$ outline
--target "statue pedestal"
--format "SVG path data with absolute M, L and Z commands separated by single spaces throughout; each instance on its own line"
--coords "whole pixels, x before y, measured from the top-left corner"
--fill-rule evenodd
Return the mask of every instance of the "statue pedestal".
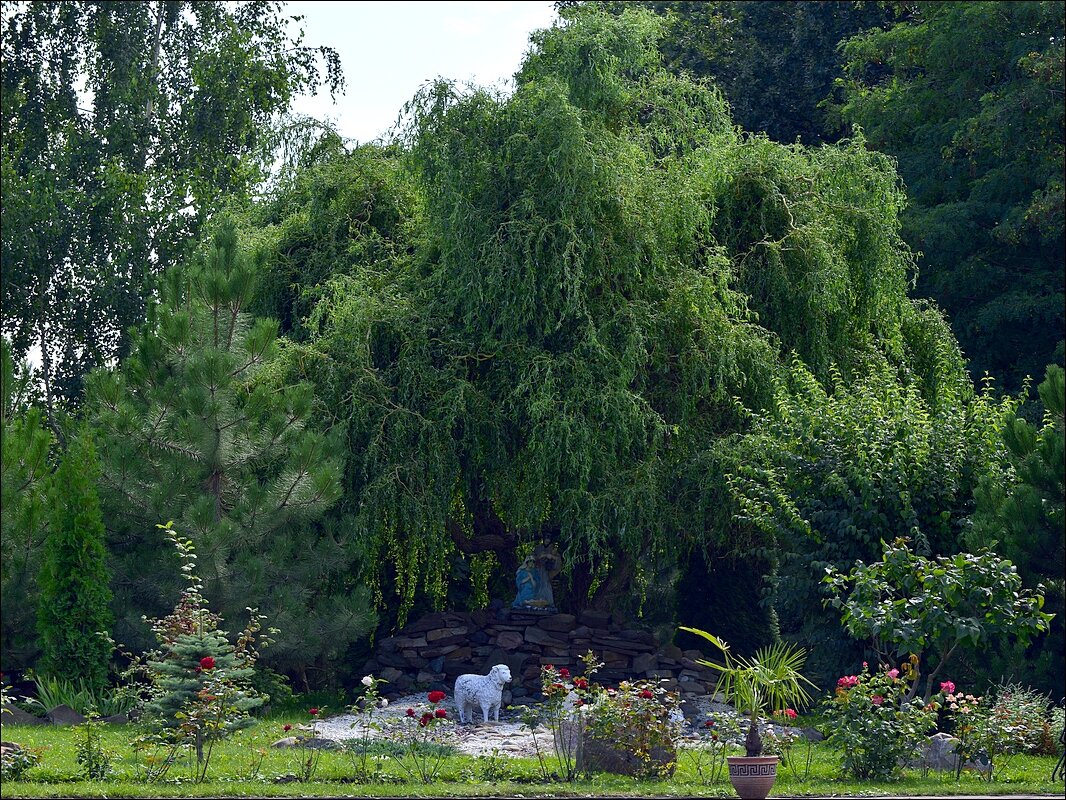
M 538 619 L 542 617 L 554 615 L 559 613 L 557 607 L 552 606 L 540 608 L 537 607 L 507 608 L 501 610 L 501 617 L 516 621 L 530 621 Z

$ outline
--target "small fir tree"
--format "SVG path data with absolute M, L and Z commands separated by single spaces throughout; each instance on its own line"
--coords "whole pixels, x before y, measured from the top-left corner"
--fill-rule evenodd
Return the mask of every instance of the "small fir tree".
M 51 508 L 49 532 L 45 540 L 39 581 L 38 632 L 42 649 L 41 671 L 55 677 L 82 683 L 94 689 L 104 689 L 108 679 L 108 664 L 112 645 L 108 634 L 111 624 L 109 576 L 106 564 L 105 532 L 96 487 L 99 468 L 92 439 L 87 430 L 73 439 L 55 474 L 49 498 Z
M 149 621 L 160 645 L 159 650 L 148 655 L 147 661 L 154 697 L 145 708 L 172 741 L 194 746 L 197 754 L 198 780 L 205 778 L 213 744 L 254 722 L 248 714 L 266 700 L 251 687 L 257 655 L 256 642 L 263 618 L 250 608 L 251 619 L 234 646 L 220 627 L 223 618 L 210 610 L 195 570 L 195 554 L 192 542 L 181 538 L 168 522 L 162 529 L 182 560 L 181 572 L 188 582 L 171 614 L 161 619 Z M 269 640 L 259 637 L 258 646 L 265 646 Z

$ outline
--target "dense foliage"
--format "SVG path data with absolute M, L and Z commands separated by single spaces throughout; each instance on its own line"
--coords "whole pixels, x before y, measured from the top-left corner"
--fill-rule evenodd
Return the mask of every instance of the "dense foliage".
M 244 310 L 254 292 L 254 258 L 240 247 L 233 222 L 222 222 L 195 261 L 167 273 L 160 303 L 133 341 L 133 352 L 117 370 L 99 370 L 90 377 L 87 396 L 91 419 L 103 443 L 105 504 L 113 526 L 111 542 L 121 609 L 120 639 L 131 644 L 145 638 L 138 618 L 147 610 L 158 614 L 178 587 L 153 528 L 158 520 L 173 520 L 197 545 L 200 573 L 220 612 L 235 621 L 250 604 L 287 623 L 279 657 L 287 667 L 297 669 L 328 653 L 338 656 L 346 643 L 367 633 L 370 622 L 363 589 L 348 575 L 330 531 L 311 526 L 340 494 L 339 429 L 329 436 L 309 423 L 314 402 L 310 385 L 282 381 L 276 370 L 279 344 L 276 321 L 252 318 Z
M 871 32 L 848 41 L 844 48 L 847 64 L 845 119 L 862 126 L 871 146 L 895 157 L 912 202 L 904 221 L 907 241 L 924 255 L 917 291 L 932 296 L 946 309 L 975 376 L 989 371 L 1011 388 L 1018 388 L 1025 376 L 1041 376 L 1047 363 L 1063 360 L 1064 302 L 1064 105 L 1063 101 L 1064 5 L 1056 2 L 949 2 L 905 4 L 905 18 L 888 30 Z
M 91 435 L 87 430 L 72 440 L 56 471 L 48 497 L 49 528 L 44 543 L 39 577 L 38 630 L 42 652 L 38 667 L 46 675 L 81 683 L 95 691 L 107 686 L 110 656 L 113 646 L 109 635 L 112 624 L 110 578 L 106 563 L 106 535 L 96 486 L 100 469 Z
M 1027 310 L 1017 341 L 998 334 L 983 357 L 1013 383 L 1056 353 L 1061 251 L 1061 111 L 1052 102 L 1061 65 L 1061 13 L 1046 4 L 887 4 L 883 3 L 581 3 L 535 37 L 510 94 L 434 81 L 414 96 L 395 141 L 350 149 L 329 126 L 278 127 L 293 92 L 320 84 L 314 51 L 285 35 L 279 4 L 14 4 L 4 22 L 3 587 L 34 604 L 49 507 L 73 500 L 70 481 L 50 474 L 87 421 L 103 461 L 99 482 L 120 641 L 151 646 L 142 618 L 164 615 L 184 585 L 154 526 L 170 519 L 195 543 L 212 611 L 237 624 L 257 605 L 281 630 L 266 662 L 310 684 L 342 678 L 370 647 L 369 634 L 429 605 L 475 608 L 509 593 L 516 564 L 539 543 L 563 553 L 556 598 L 563 609 L 606 608 L 673 630 L 677 609 L 705 605 L 710 624 L 747 655 L 781 637 L 806 647 L 818 682 L 857 668 L 861 653 L 822 604 L 822 571 L 877 561 L 881 542 L 910 535 L 921 557 L 936 560 L 986 545 L 1017 560 L 1027 586 L 1052 577 L 1050 604 L 1061 603 L 1062 379 L 1041 392 L 1050 414 L 1041 429 L 1015 419 L 1023 399 L 973 389 L 963 354 L 938 306 L 911 298 L 920 244 L 937 281 L 958 267 L 981 293 L 993 282 Z M 3 604 L 3 666 L 33 664 L 39 646 L 24 604 Z M 803 145 L 839 137 L 820 102 L 835 91 L 843 118 L 863 126 L 829 147 Z M 956 662 L 991 682 L 1017 650 Z M 228 646 L 217 631 L 174 659 L 189 668 L 198 647 L 217 661 Z M 285 136 L 294 147 L 262 196 L 250 199 Z M 979 298 L 982 333 L 1007 320 L 1002 302 Z M 44 397 L 16 361 L 41 347 Z M 979 57 L 953 68 L 948 57 L 972 45 Z
M 1037 391 L 1044 407 L 1044 420 L 1039 428 L 1023 419 L 1012 417 L 1005 424 L 1002 435 L 1012 469 L 1008 480 L 983 479 L 975 491 L 977 508 L 967 542 L 972 548 L 989 547 L 1014 562 L 1026 586 L 1044 585 L 1046 611 L 1055 615 L 1046 638 L 1040 637 L 1029 651 L 1014 656 L 1019 669 L 1025 663 L 1030 680 L 1059 697 L 1066 695 L 1066 552 L 1066 483 L 1066 435 L 1063 425 L 1066 390 L 1063 367 L 1051 365 Z M 1007 667 L 1003 674 L 1011 674 L 1013 668 Z
M 717 0 L 694 2 L 683 0 L 656 0 L 639 4 L 664 18 L 666 26 L 659 48 L 669 69 L 713 80 L 729 102 L 734 122 L 746 131 L 765 132 L 773 141 L 811 145 L 838 140 L 844 131 L 827 101 L 836 95 L 835 84 L 843 75 L 844 60 L 837 45 L 863 30 L 887 26 L 895 17 L 894 4 L 868 1 L 850 2 L 747 0 Z M 555 4 L 564 17 L 602 10 L 617 14 L 633 4 L 611 0 L 599 2 L 575 2 L 564 0 Z
M 52 478 L 49 456 L 52 438 L 44 423 L 42 409 L 26 406 L 23 395 L 27 382 L 19 379 L 7 340 L 0 339 L 0 509 L 0 590 L 6 598 L 20 598 L 20 602 L 4 602 L 0 607 L 0 647 L 5 670 L 32 666 L 39 651 L 36 633 L 36 617 L 41 550 L 47 526 L 47 494 Z
M 570 576 L 568 603 L 603 602 L 620 587 L 638 585 L 685 548 L 727 536 L 731 520 L 720 511 L 728 496 L 720 474 L 720 436 L 745 424 L 743 409 L 766 406 L 783 353 L 794 349 L 821 380 L 836 361 L 860 372 L 869 355 L 883 351 L 934 381 L 955 379 L 933 358 L 941 332 L 904 296 L 910 257 L 897 234 L 903 199 L 889 163 L 856 143 L 810 152 L 737 135 L 715 90 L 662 69 L 656 47 L 663 25 L 651 15 L 634 9 L 619 16 L 580 15 L 571 25 L 539 33 L 510 98 L 434 83 L 410 106 L 412 162 L 425 205 L 425 224 L 416 238 L 383 224 L 393 242 L 413 241 L 415 249 L 386 248 L 366 266 L 334 275 L 309 324 L 314 334 L 295 364 L 348 426 L 352 454 L 345 497 L 376 557 L 391 561 L 402 602 L 409 606 L 419 588 L 440 598 L 450 553 L 495 550 L 506 568 L 518 543 L 550 538 L 562 545 Z M 381 155 L 369 152 L 335 160 L 337 172 L 374 168 Z M 315 202 L 295 218 L 324 219 Z M 349 249 L 363 254 L 361 229 Z M 392 208 L 405 185 L 394 181 Z M 301 228 L 282 222 L 282 236 Z
M 946 309 L 976 378 L 988 370 L 1008 388 L 1017 391 L 1024 377 L 1040 375 L 1046 363 L 1063 358 L 1063 65 L 1064 32 L 1061 2 L 744 2 L 665 2 L 641 3 L 661 17 L 666 25 L 659 47 L 669 68 L 714 81 L 729 102 L 736 122 L 746 130 L 764 131 L 775 141 L 814 144 L 839 140 L 854 125 L 863 127 L 870 147 L 896 157 L 912 203 L 904 219 L 904 239 L 924 256 L 916 290 Z M 618 2 L 558 2 L 563 17 L 605 11 L 618 15 L 630 4 Z
M 957 553 L 974 509 L 973 494 L 979 480 L 1002 481 L 1007 470 L 999 434 L 1003 412 L 1014 409 L 1014 401 L 997 402 L 987 393 L 974 396 L 954 344 L 938 314 L 927 309 L 915 320 L 928 328 L 912 363 L 924 361 L 929 368 L 901 373 L 888 362 L 872 363 L 866 374 L 849 381 L 837 370 L 823 386 L 798 359 L 777 389 L 773 408 L 754 416 L 750 429 L 740 440 L 738 464 L 728 475 L 729 487 L 739 507 L 739 517 L 759 529 L 767 539 L 775 566 L 770 594 L 785 636 L 803 641 L 813 650 L 811 668 L 821 681 L 829 680 L 846 653 L 857 664 L 862 653 L 842 635 L 836 614 L 823 608 L 821 579 L 827 567 L 847 569 L 858 559 L 873 561 L 881 556 L 881 541 L 890 541 L 905 531 L 925 554 Z
M 133 3 L 35 2 L 5 4 L 2 39 L 2 204 L 4 209 L 2 327 L 19 359 L 35 346 L 41 361 L 39 375 L 49 411 L 58 400 L 79 401 L 83 376 L 91 368 L 127 352 L 126 328 L 142 322 L 158 271 L 181 258 L 190 239 L 222 205 L 248 197 L 273 161 L 277 121 L 295 95 L 326 83 L 333 92 L 343 85 L 337 54 L 329 48 L 311 48 L 288 34 L 280 3 L 158 2 Z

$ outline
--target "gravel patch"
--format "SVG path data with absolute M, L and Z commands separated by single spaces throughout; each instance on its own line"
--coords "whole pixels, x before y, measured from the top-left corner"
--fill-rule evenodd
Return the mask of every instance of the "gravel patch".
M 489 755 L 494 753 L 514 757 L 536 757 L 537 752 L 532 732 L 521 723 L 519 710 L 508 708 L 501 710 L 499 723 L 492 721 L 461 725 L 457 723 L 458 713 L 450 697 L 439 705 L 447 710 L 449 719 L 454 727 L 454 741 L 459 752 L 474 756 Z M 349 713 L 333 716 L 319 721 L 314 728 L 316 737 L 340 742 L 362 738 L 366 730 L 362 715 Z M 712 696 L 697 696 L 686 701 L 685 708 L 690 738 L 682 742 L 682 746 L 699 743 L 700 726 L 710 713 L 735 713 L 731 706 L 713 701 Z M 403 696 L 391 701 L 386 708 L 376 710 L 373 716 L 374 723 L 386 727 L 404 716 L 408 707 L 419 713 L 427 706 L 425 692 Z M 546 727 L 541 724 L 535 732 L 542 751 L 550 751 L 552 746 L 552 734 Z M 385 738 L 385 731 L 372 727 L 369 732 L 371 738 Z M 309 734 L 312 726 L 297 726 Z M 790 728 L 795 734 L 800 735 L 799 729 Z

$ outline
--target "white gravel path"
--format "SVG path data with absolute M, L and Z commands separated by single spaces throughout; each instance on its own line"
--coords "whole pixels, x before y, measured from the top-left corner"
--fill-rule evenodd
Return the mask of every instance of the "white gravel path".
M 457 725 L 457 709 L 450 697 L 439 705 L 447 710 L 449 719 L 454 726 L 456 745 L 460 752 L 471 755 L 487 755 L 497 751 L 502 755 L 517 757 L 536 757 L 536 750 L 531 732 L 518 721 L 509 719 L 505 721 Z M 315 727 L 315 735 L 320 738 L 341 741 L 352 739 L 361 739 L 366 729 L 364 715 L 348 713 L 330 717 L 318 722 Z M 419 715 L 428 706 L 425 692 L 402 697 L 390 702 L 386 708 L 374 710 L 373 722 L 384 726 L 403 717 L 407 708 L 414 708 Z M 544 726 L 539 726 L 535 734 L 543 747 L 551 747 L 551 733 Z M 384 731 L 373 726 L 369 730 L 371 738 L 384 738 Z M 306 731 L 310 732 L 310 726 L 300 726 Z
M 501 715 L 501 722 L 480 722 L 464 725 L 457 725 L 457 709 L 449 696 L 440 706 L 445 708 L 454 730 L 457 749 L 463 753 L 475 756 L 497 753 L 514 757 L 536 757 L 536 748 L 532 732 L 515 718 L 514 712 L 505 710 Z M 363 715 L 349 713 L 330 717 L 316 723 L 315 732 L 316 737 L 337 741 L 361 739 L 365 730 Z M 390 702 L 386 708 L 374 710 L 373 722 L 384 726 L 403 717 L 407 708 L 413 708 L 419 714 L 428 707 L 425 693 L 404 696 Z M 732 713 L 732 707 L 714 701 L 708 696 L 697 698 L 693 701 L 704 718 L 707 713 Z M 536 729 L 536 737 L 542 750 L 551 750 L 552 734 L 542 725 Z M 380 728 L 371 726 L 370 738 L 384 738 L 384 733 Z M 304 732 L 310 732 L 310 726 L 300 726 Z

